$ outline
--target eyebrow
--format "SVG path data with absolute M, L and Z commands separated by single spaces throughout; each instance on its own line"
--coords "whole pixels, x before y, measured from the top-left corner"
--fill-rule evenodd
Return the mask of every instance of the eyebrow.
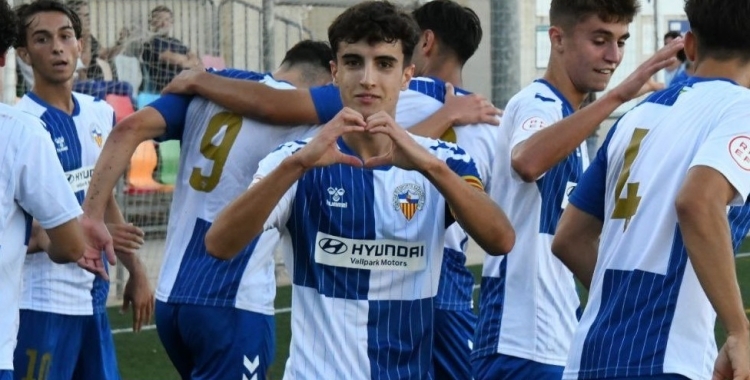
M 46 29 L 40 29 L 42 30 L 37 30 L 32 33 L 32 37 L 38 34 L 51 35 L 54 33 Z M 64 26 L 58 29 L 58 31 L 72 30 L 74 29 L 72 26 L 68 25 L 69 26 Z
M 362 55 L 353 53 L 342 54 L 342 59 L 363 59 Z
M 381 56 L 377 56 L 376 55 L 375 60 L 381 61 L 396 62 L 399 60 L 396 57 L 388 55 L 382 55 Z
M 607 37 L 614 37 L 614 35 L 612 32 L 605 29 L 598 29 L 594 31 L 593 30 L 592 34 L 599 35 L 603 35 Z M 629 31 L 618 39 L 623 39 L 627 40 L 630 36 L 630 35 Z

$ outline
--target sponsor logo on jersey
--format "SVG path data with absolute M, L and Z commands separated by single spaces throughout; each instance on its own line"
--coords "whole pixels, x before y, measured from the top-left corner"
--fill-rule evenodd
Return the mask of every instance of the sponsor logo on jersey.
M 522 129 L 526 131 L 538 131 L 544 129 L 546 126 L 546 124 L 542 118 L 536 117 L 532 117 L 524 121 L 522 125 Z
M 61 136 L 54 138 L 54 144 L 55 142 L 57 152 L 60 153 L 64 152 L 68 150 L 68 146 L 66 144 L 65 138 Z
M 347 208 L 349 204 L 346 202 L 342 202 L 344 193 L 345 195 L 345 190 L 342 188 L 329 187 L 327 190 L 330 198 L 326 200 L 326 204 L 330 207 Z
M 383 239 L 372 240 L 354 239 L 349 239 L 318 232 L 316 236 L 315 253 L 315 263 L 339 267 L 374 270 L 393 270 L 418 271 L 426 268 L 425 246 L 423 242 L 411 242 Z
M 91 129 L 91 134 L 94 141 L 100 149 L 102 146 L 104 141 L 102 132 L 100 128 L 95 124 L 92 124 Z
M 84 167 L 74 170 L 66 172 L 66 176 L 69 183 L 73 192 L 86 191 L 88 187 L 94 170 L 94 166 L 87 166 L 89 167 Z
M 409 183 L 398 186 L 393 193 L 392 203 L 395 210 L 400 212 L 406 217 L 407 221 L 412 219 L 415 213 L 423 208 L 425 199 L 425 194 L 423 189 L 419 185 L 412 183 Z
M 731 155 L 734 160 L 743 170 L 750 171 L 750 137 L 746 136 L 738 136 L 731 140 L 729 147 L 729 151 Z

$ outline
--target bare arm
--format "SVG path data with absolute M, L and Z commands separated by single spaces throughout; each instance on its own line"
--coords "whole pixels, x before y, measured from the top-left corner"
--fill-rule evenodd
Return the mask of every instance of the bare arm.
M 599 240 L 602 228 L 602 221 L 596 217 L 585 212 L 570 204 L 566 207 L 558 224 L 552 246 L 552 251 L 573 273 L 582 283 L 586 289 L 590 288 L 597 259 Z
M 53 262 L 58 263 L 64 263 L 75 262 L 81 258 L 85 249 L 84 237 L 78 219 L 73 219 L 54 228 L 45 230 L 49 238 L 49 246 L 43 247 Z
M 642 64 L 627 78 L 619 85 L 599 99 L 570 116 L 543 129 L 514 147 L 511 156 L 511 165 L 524 182 L 533 182 L 575 150 L 587 137 L 591 135 L 605 119 L 621 105 L 636 96 L 646 82 L 658 71 L 672 63 L 675 59 L 675 53 L 682 48 L 682 39 L 675 39 Z
M 187 54 L 182 54 L 174 52 L 170 50 L 165 50 L 159 54 L 159 61 L 178 66 L 185 68 L 191 68 L 196 66 L 200 63 L 194 53 L 190 52 Z
M 448 129 L 454 126 L 477 124 L 499 125 L 499 120 L 498 116 L 501 112 L 482 96 L 477 94 L 473 94 L 461 96 L 455 96 L 453 87 L 450 83 L 446 83 L 445 101 L 443 106 L 437 111 L 421 122 L 416 125 L 409 128 L 409 131 L 414 134 L 437 139 L 442 137 Z
M 259 82 L 228 78 L 208 73 L 203 70 L 188 70 L 178 74 L 162 92 L 167 93 L 197 94 L 222 106 L 233 112 L 246 117 L 276 125 L 316 124 L 320 123 L 309 89 L 294 89 L 286 90 L 276 89 Z
M 746 346 L 750 336 L 748 320 L 744 310 L 736 275 L 735 264 L 726 210 L 726 206 L 735 196 L 735 189 L 719 172 L 707 167 L 698 166 L 691 169 L 679 193 L 675 204 L 680 228 L 690 261 L 703 288 L 729 335 L 737 337 L 744 341 Z

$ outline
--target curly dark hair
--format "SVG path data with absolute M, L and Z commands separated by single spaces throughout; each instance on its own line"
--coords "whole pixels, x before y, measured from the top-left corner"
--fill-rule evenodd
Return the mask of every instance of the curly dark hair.
M 591 16 L 596 14 L 603 22 L 631 22 L 640 9 L 640 2 L 637 0 L 552 0 L 549 15 L 551 24 L 567 30 Z
M 698 40 L 698 54 L 700 59 L 708 57 L 719 60 L 741 59 L 744 63 L 750 61 L 750 24 L 748 20 L 750 16 L 750 2 L 744 1 L 698 0 L 686 0 L 684 8 L 690 24 L 691 30 Z
M 0 7 L 0 55 L 4 55 L 11 46 L 13 46 L 17 38 L 18 28 L 18 20 L 15 14 L 6 0 L 2 0 Z
M 82 27 L 80 19 L 76 13 L 68 6 L 60 2 L 52 0 L 37 0 L 30 3 L 21 5 L 15 8 L 15 13 L 19 20 L 18 27 L 18 37 L 15 43 L 14 47 L 26 47 L 28 42 L 26 36 L 28 27 L 29 27 L 33 16 L 39 13 L 48 12 L 59 12 L 65 14 L 71 22 L 73 27 L 76 39 L 81 39 Z
M 334 57 L 336 57 L 340 42 L 355 43 L 364 39 L 368 44 L 375 44 L 380 42 L 393 43 L 397 41 L 401 41 L 404 58 L 404 65 L 409 65 L 414 48 L 419 40 L 419 27 L 411 16 L 395 4 L 385 1 L 366 1 L 353 6 L 347 9 L 335 19 L 328 29 L 329 41 Z
M 438 40 L 446 47 L 455 53 L 462 65 L 476 52 L 481 41 L 483 33 L 479 17 L 471 8 L 465 7 L 451 0 L 436 0 L 425 3 L 411 13 L 422 31 L 432 30 Z

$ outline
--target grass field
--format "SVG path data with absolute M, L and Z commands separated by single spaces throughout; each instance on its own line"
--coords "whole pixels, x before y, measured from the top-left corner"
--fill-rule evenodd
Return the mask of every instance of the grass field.
M 114 337 L 121 374 L 124 380 L 162 380 L 179 379 L 159 341 L 155 330 L 151 329 L 135 334 L 128 332 L 117 332 Z M 281 379 L 283 372 L 284 362 L 288 355 L 288 348 L 290 337 L 290 315 L 288 311 L 282 311 L 276 315 L 276 335 L 277 341 L 276 360 L 271 369 L 270 379 Z M 737 258 L 737 271 L 739 275 L 741 289 L 746 307 L 750 307 L 750 257 Z M 111 324 L 114 331 L 130 328 L 130 315 L 120 315 L 115 307 L 109 310 Z M 287 286 L 278 288 L 276 303 L 277 310 L 289 309 L 291 299 L 291 288 Z M 481 269 L 480 265 L 470 267 L 478 284 Z M 719 327 L 716 336 L 719 343 L 723 342 L 725 336 Z M 750 249 L 743 249 L 739 252 L 748 252 Z M 750 248 L 747 244 L 742 248 Z

